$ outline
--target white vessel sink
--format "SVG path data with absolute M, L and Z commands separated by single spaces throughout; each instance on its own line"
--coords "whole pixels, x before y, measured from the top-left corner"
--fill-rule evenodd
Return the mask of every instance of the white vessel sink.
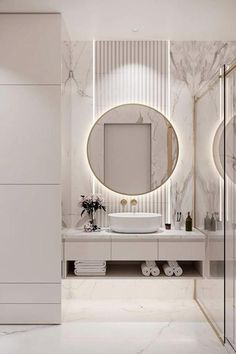
M 160 227 L 161 223 L 161 214 L 154 213 L 124 212 L 119 213 L 113 213 L 109 214 L 110 227 L 112 231 L 122 233 L 150 233 L 158 231 Z

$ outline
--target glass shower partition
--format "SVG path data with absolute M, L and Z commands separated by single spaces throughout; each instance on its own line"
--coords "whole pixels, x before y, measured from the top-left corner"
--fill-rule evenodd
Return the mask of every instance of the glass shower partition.
M 236 274 L 235 270 L 236 254 L 236 230 L 235 232 L 236 224 L 236 63 L 233 63 L 225 69 L 225 90 L 224 94 L 225 98 L 225 123 L 224 127 L 225 147 L 225 158 L 224 162 L 225 172 L 225 277 L 225 311 L 225 321 L 226 325 L 225 332 L 226 339 L 236 351 L 236 322 L 235 324 L 236 316 L 235 310 L 236 302 L 236 294 L 235 281 Z
M 194 222 L 195 226 L 206 235 L 206 259 L 204 263 L 204 277 L 196 281 L 196 288 L 195 295 L 197 301 L 214 327 L 219 337 L 224 341 L 225 328 L 224 317 L 225 307 L 224 300 L 225 296 L 224 275 L 225 270 L 224 263 L 225 244 L 224 241 L 224 141 L 224 115 L 225 111 L 224 98 L 224 68 L 207 83 L 195 97 L 194 102 L 194 138 L 195 136 L 194 177 L 195 181 L 194 186 Z

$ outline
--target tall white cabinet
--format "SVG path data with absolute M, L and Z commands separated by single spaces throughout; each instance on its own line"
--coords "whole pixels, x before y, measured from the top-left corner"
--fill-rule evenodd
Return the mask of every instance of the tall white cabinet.
M 60 293 L 61 273 L 60 259 L 61 247 L 60 239 L 61 221 L 61 112 L 61 20 L 60 14 L 0 14 L 0 177 L 0 323 L 60 323 L 61 313 L 61 297 Z

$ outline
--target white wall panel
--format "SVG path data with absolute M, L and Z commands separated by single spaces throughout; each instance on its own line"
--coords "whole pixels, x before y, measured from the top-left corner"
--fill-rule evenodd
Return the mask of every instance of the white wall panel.
M 61 68 L 61 44 L 60 40 L 61 32 L 61 16 L 57 14 L 0 14 L 0 41 L 1 45 L 0 56 L 0 84 L 60 84 Z

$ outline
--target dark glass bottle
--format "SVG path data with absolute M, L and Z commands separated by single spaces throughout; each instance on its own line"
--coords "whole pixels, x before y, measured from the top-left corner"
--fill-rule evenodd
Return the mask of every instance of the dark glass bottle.
M 214 214 L 212 214 L 211 221 L 211 231 L 216 231 L 216 220 L 214 216 Z
M 187 216 L 185 224 L 186 228 L 186 231 L 192 231 L 192 219 L 190 215 L 190 212 L 188 212 L 188 216 Z

